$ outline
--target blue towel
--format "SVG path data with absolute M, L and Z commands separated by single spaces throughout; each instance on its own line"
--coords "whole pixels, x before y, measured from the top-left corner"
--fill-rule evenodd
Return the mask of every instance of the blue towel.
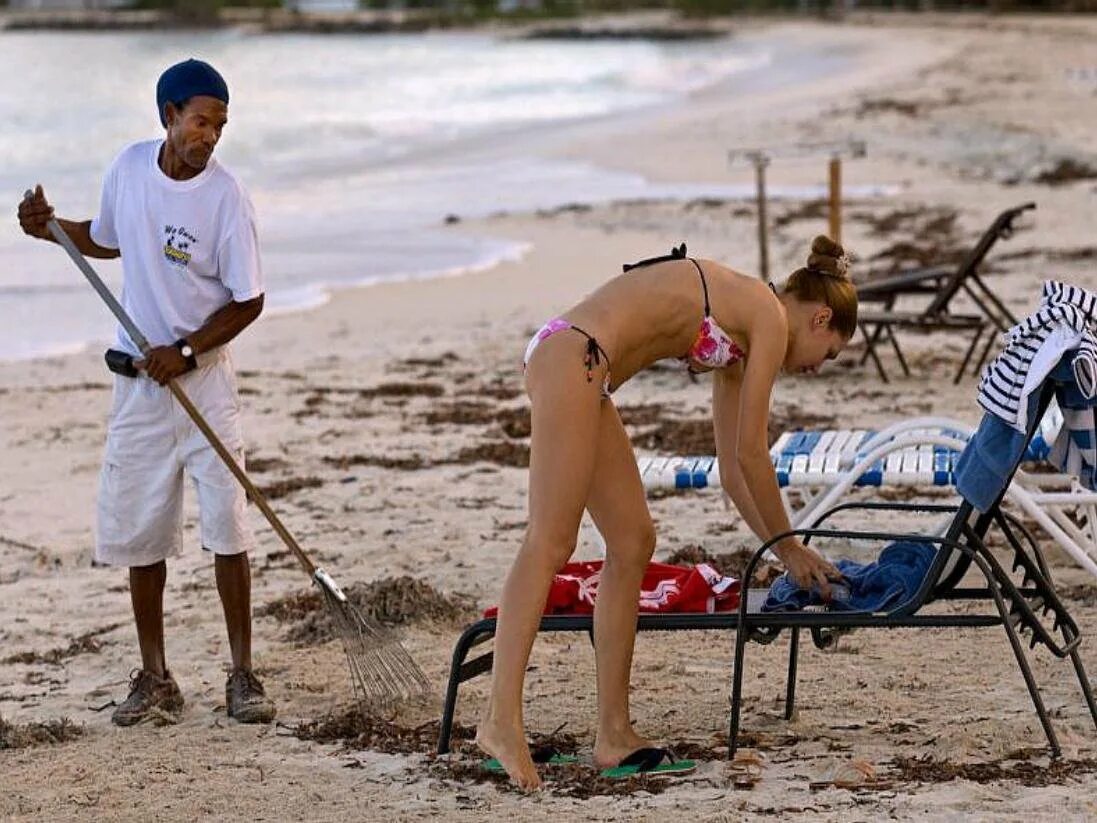
M 958 492 L 981 512 L 986 512 L 1002 492 L 1022 454 L 1027 437 L 997 416 L 987 412 L 956 464 L 955 483 Z M 1057 401 L 1064 415 L 1064 426 L 1053 447 L 1049 459 L 1065 472 L 1077 476 L 1084 486 L 1091 489 L 1097 486 L 1097 454 L 1094 450 L 1095 424 L 1092 410 L 1097 403 L 1097 398 L 1086 398 L 1078 387 L 1073 369 L 1074 353 L 1068 352 L 1047 378 L 1055 383 Z M 1034 392 L 1028 396 L 1028 418 L 1033 419 L 1038 402 L 1038 393 Z
M 836 611 L 879 612 L 896 607 L 913 597 L 922 583 L 936 553 L 933 545 L 909 541 L 901 541 L 888 545 L 873 563 L 862 564 L 847 560 L 839 560 L 835 565 L 843 574 L 846 585 L 832 585 L 838 596 L 825 604 Z M 799 610 L 811 605 L 825 605 L 816 588 L 807 591 L 798 587 L 786 573 L 772 584 L 762 608 L 766 612 Z

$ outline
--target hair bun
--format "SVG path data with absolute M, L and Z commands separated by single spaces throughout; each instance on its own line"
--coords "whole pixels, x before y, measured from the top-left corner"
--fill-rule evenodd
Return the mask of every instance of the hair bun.
M 807 267 L 811 270 L 820 274 L 837 278 L 844 279 L 848 277 L 850 262 L 849 256 L 840 244 L 823 235 L 819 235 L 814 238 L 811 248 L 811 253 L 808 258 Z

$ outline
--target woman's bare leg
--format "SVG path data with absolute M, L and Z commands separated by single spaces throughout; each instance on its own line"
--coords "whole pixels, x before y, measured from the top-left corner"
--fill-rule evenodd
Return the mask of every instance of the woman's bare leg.
M 613 403 L 605 403 L 602 410 L 595 469 L 587 506 L 596 525 L 606 542 L 606 557 L 597 592 L 594 625 L 598 694 L 598 727 L 594 751 L 595 764 L 602 767 L 613 767 L 634 750 L 650 744 L 633 730 L 629 712 L 629 685 L 637 618 L 639 593 L 643 574 L 655 548 L 655 532 L 632 447 Z
M 529 521 L 524 542 L 508 574 L 501 597 L 494 647 L 494 660 L 490 702 L 476 735 L 479 747 L 498 759 L 512 780 L 524 788 L 538 788 L 541 783 L 525 740 L 522 699 L 526 666 L 554 574 L 572 555 L 593 472 L 600 424 L 600 384 L 605 367 L 595 370 L 594 381 L 588 382 L 583 362 L 587 341 L 579 334 L 563 331 L 540 344 L 527 369 L 526 382 L 532 405 L 532 430 L 529 491 Z

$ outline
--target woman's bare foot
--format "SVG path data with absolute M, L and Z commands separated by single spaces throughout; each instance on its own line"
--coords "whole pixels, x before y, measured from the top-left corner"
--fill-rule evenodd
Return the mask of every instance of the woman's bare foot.
M 635 733 L 633 729 L 629 728 L 620 732 L 601 732 L 597 735 L 594 748 L 593 759 L 596 766 L 603 769 L 616 767 L 626 757 L 638 749 L 650 747 L 654 744 Z
M 542 782 L 534 764 L 522 728 L 498 724 L 491 720 L 483 720 L 478 727 L 475 740 L 478 747 L 490 757 L 496 758 L 514 783 L 526 792 L 542 788 Z

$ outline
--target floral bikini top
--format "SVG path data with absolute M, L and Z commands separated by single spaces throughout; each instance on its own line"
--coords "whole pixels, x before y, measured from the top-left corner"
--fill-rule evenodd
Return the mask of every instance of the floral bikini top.
M 704 296 L 704 315 L 696 338 L 685 355 L 680 358 L 692 372 L 695 365 L 705 369 L 715 369 L 727 367 L 741 361 L 745 356 L 745 352 L 720 326 L 712 316 L 706 279 L 702 268 L 694 258 L 687 258 L 685 243 L 673 249 L 669 255 L 646 259 L 633 264 L 625 264 L 622 269 L 627 272 L 635 268 L 671 260 L 689 259 L 696 268 L 700 277 Z

